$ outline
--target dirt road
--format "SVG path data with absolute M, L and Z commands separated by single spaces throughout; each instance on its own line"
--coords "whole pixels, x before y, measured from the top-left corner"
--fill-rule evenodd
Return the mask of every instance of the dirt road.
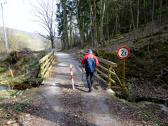
M 106 105 L 106 99 L 109 98 L 105 90 L 102 90 L 100 86 L 98 86 L 95 82 L 93 91 L 90 93 L 88 93 L 88 89 L 84 86 L 87 83 L 84 81 L 82 81 L 82 74 L 80 66 L 79 68 L 80 63 L 74 58 L 69 54 L 61 53 L 56 51 L 57 63 L 53 67 L 49 78 L 42 83 L 45 85 L 40 88 L 40 93 L 43 98 L 43 102 L 40 106 L 41 108 L 36 110 L 36 112 L 30 117 L 29 121 L 23 122 L 22 121 L 22 125 L 27 126 L 83 126 L 125 126 L 121 122 L 112 115 L 109 110 L 110 106 Z M 74 68 L 75 90 L 72 90 L 72 86 L 71 84 L 69 72 L 70 70 L 69 66 L 71 63 L 74 67 Z

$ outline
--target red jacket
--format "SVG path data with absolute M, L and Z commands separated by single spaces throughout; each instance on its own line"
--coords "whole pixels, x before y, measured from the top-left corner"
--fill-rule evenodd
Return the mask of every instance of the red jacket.
M 85 64 L 85 61 L 88 59 L 95 59 L 96 61 L 96 65 L 99 66 L 99 62 L 97 57 L 93 54 L 89 54 L 87 53 L 82 60 L 82 64 Z
M 85 69 L 86 73 L 91 73 L 96 71 L 96 66 L 100 65 L 99 64 L 99 62 L 97 58 L 94 54 L 86 54 L 83 59 L 82 62 L 82 64 L 85 64 Z

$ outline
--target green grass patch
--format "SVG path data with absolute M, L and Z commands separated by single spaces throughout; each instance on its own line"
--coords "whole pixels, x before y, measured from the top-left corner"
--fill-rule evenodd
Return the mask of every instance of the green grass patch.
M 2 66 L 0 66 L 0 73 L 7 71 L 6 70 L 6 68 Z
M 0 93 L 0 100 L 2 100 L 8 98 L 20 96 L 25 92 L 22 90 L 1 90 Z
M 18 113 L 23 112 L 29 108 L 31 106 L 32 102 L 29 100 L 27 100 L 21 103 L 16 103 L 13 108 L 14 111 Z
M 142 120 L 146 121 L 149 121 L 151 117 L 152 114 L 150 112 L 144 111 L 140 113 L 139 112 L 139 116 Z
M 7 111 L 12 111 L 16 113 L 19 113 L 24 112 L 29 108 L 32 106 L 32 101 L 28 99 L 24 100 L 26 101 L 18 102 L 8 103 L 4 104 L 0 104 L 0 109 Z

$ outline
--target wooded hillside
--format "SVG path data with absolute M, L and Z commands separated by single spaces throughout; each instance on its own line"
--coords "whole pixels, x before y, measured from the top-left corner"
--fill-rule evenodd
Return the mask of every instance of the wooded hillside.
M 94 46 L 107 45 L 112 38 L 121 34 L 131 32 L 150 24 L 150 28 L 151 32 L 154 32 L 155 28 L 154 26 L 157 26 L 158 30 L 163 24 L 167 23 L 167 19 L 168 13 L 167 14 L 168 6 L 168 0 L 77 0 L 61 0 L 59 4 L 57 4 L 57 10 L 58 32 L 62 39 L 63 48 L 67 49 L 73 46 L 79 45 L 83 47 L 87 45 Z
M 30 33 L 26 32 L 13 29 L 8 28 L 7 30 L 7 34 L 9 46 L 10 50 L 22 50 L 24 48 L 28 48 L 32 50 L 42 50 L 49 47 L 47 44 L 48 44 L 46 40 L 45 40 L 37 34 L 34 33 Z M 2 28 L 0 28 L 0 52 L 4 52 L 5 50 L 4 42 L 4 38 Z

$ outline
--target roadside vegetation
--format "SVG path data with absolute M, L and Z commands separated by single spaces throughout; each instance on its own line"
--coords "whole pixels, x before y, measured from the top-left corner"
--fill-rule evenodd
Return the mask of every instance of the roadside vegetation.
M 45 42 L 39 37 L 37 35 L 11 29 L 8 29 L 8 35 L 9 49 L 7 54 L 5 49 L 3 40 L 3 36 L 1 33 L 0 46 L 0 87 L 1 99 L 5 98 L 9 98 L 11 96 L 16 96 L 19 94 L 23 94 L 19 90 L 24 90 L 31 87 L 40 85 L 42 81 L 42 79 L 38 76 L 39 72 L 39 61 L 45 54 L 45 49 L 48 49 L 47 41 Z

